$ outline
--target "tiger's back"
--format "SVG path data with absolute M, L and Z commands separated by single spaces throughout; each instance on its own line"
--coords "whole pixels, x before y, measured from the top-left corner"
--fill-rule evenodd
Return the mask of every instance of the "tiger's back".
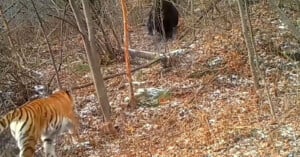
M 18 108 L 10 112 L 0 119 L 0 134 L 6 127 L 10 126 L 11 133 L 16 140 L 20 151 L 19 155 L 23 157 L 30 157 L 34 156 L 35 147 L 39 139 L 42 139 L 44 149 L 46 156 L 51 156 L 55 157 L 54 143 L 56 135 L 66 131 L 73 132 L 77 133 L 78 124 L 79 124 L 73 109 L 73 101 L 71 95 L 66 91 L 60 91 L 53 94 L 46 98 L 39 99 L 29 102 Z

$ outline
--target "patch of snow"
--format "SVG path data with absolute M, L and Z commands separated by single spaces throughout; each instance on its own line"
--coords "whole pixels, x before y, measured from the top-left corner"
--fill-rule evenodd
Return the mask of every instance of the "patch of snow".
M 194 48 L 196 47 L 196 43 L 195 45 L 194 43 L 189 46 L 189 47 L 193 49 Z
M 284 136 L 282 137 L 287 138 L 293 140 L 297 137 L 295 137 L 295 132 L 294 128 L 288 125 L 287 126 L 283 126 L 285 127 L 280 128 L 281 136 Z
M 210 67 L 214 67 L 220 65 L 224 63 L 224 59 L 222 57 L 218 56 L 214 58 L 208 62 L 208 64 Z

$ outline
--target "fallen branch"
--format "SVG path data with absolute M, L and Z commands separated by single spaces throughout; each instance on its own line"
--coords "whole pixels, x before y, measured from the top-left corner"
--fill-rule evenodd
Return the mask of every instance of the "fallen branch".
M 133 58 L 139 57 L 142 58 L 149 60 L 152 60 L 158 57 L 157 53 L 152 52 L 148 51 L 138 50 L 129 48 L 128 50 L 130 54 L 130 57 Z M 121 49 L 114 48 L 113 47 L 114 51 L 120 52 L 121 55 L 124 51 L 124 47 L 121 47 Z
M 131 70 L 131 72 L 134 72 L 141 69 L 146 68 L 159 61 L 160 61 L 161 58 L 158 58 L 144 65 L 138 67 Z M 83 85 L 72 87 L 71 86 L 71 90 L 75 90 L 91 86 L 92 85 L 94 84 L 92 83 L 88 83 Z M 123 72 L 121 73 L 115 74 L 108 76 L 107 76 L 102 79 L 106 80 L 119 76 L 127 74 L 125 73 L 127 72 Z
M 133 49 L 129 49 L 130 55 L 132 58 L 138 57 L 146 59 L 151 60 L 158 57 L 157 54 L 147 51 L 137 50 Z M 124 49 L 123 47 L 122 49 Z
M 167 60 L 171 57 L 183 55 L 187 53 L 188 53 L 188 51 L 184 49 L 178 49 L 170 52 L 162 56 L 159 56 L 159 57 L 154 53 L 147 51 L 140 51 L 132 49 L 129 49 L 129 50 L 131 57 L 141 57 L 147 59 L 153 58 L 154 59 L 150 62 L 146 64 L 140 66 L 131 70 L 131 72 L 134 72 L 141 69 L 146 68 L 152 65 L 157 62 L 162 61 L 162 62 Z M 94 83 L 88 83 L 83 85 L 71 87 L 71 90 L 75 90 L 91 86 Z M 121 73 L 115 74 L 108 76 L 107 76 L 102 79 L 106 80 L 119 76 L 127 74 L 125 73 L 127 72 L 123 72 Z M 122 51 L 124 50 L 119 50 Z

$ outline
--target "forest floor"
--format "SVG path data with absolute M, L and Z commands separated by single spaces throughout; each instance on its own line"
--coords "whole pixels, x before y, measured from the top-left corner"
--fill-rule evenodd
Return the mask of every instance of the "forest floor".
M 276 53 L 281 45 L 285 42 L 282 32 L 289 34 L 286 30 L 279 30 L 280 23 L 273 13 L 267 12 L 268 8 L 258 5 L 253 7 L 252 18 L 258 56 L 260 63 L 260 75 L 264 78 L 260 83 L 264 88 L 255 91 L 248 62 L 247 50 L 245 46 L 238 14 L 232 20 L 232 26 L 227 29 L 216 23 L 207 24 L 196 37 L 197 40 L 187 39 L 183 41 L 173 40 L 168 42 L 168 47 L 170 51 L 182 48 L 188 48 L 190 52 L 175 59 L 168 70 L 162 69 L 160 64 L 156 64 L 133 73 L 133 81 L 142 83 L 134 88 L 156 88 L 169 90 L 170 96 L 161 99 L 158 106 L 139 106 L 135 109 L 128 108 L 125 99 L 129 94 L 126 76 L 115 77 L 105 81 L 112 110 L 112 118 L 118 133 L 112 134 L 103 129 L 103 117 L 95 95 L 95 90 L 93 86 L 72 91 L 80 119 L 80 142 L 74 145 L 69 140 L 59 140 L 58 145 L 58 156 L 65 157 L 81 156 L 86 157 L 116 157 L 120 156 L 127 157 L 135 156 L 142 157 L 162 157 L 169 156 L 192 157 L 197 156 L 218 157 L 234 156 L 241 157 L 275 157 L 284 156 L 293 157 L 300 156 L 300 134 L 299 93 L 299 63 L 280 56 Z M 73 57 L 68 65 L 62 67 L 61 73 L 64 86 L 70 86 L 81 85 L 92 81 L 86 61 L 79 61 L 84 55 L 83 47 L 78 48 L 77 39 L 71 39 L 66 44 L 68 55 Z M 162 45 L 153 43 L 153 38 L 148 35 L 145 27 L 140 26 L 131 33 L 131 48 L 155 52 Z M 103 66 L 103 74 L 107 76 L 125 71 L 125 62 Z M 50 64 L 44 71 L 45 77 L 54 73 Z M 150 61 L 141 59 L 136 61 L 141 65 Z
M 206 26 L 197 36 L 197 40 L 190 43 L 176 40 L 168 41 L 168 47 L 170 51 L 185 47 L 189 48 L 189 53 L 179 57 L 174 62 L 172 67 L 164 71 L 159 64 L 138 71 L 133 74 L 133 80 L 143 84 L 134 88 L 153 88 L 165 89 L 170 92 L 170 96 L 160 100 L 160 104 L 154 107 L 140 106 L 136 109 L 126 109 L 127 104 L 124 99 L 129 96 L 126 76 L 112 78 L 106 81 L 109 98 L 113 112 L 113 120 L 118 130 L 118 134 L 110 134 L 101 128 L 103 120 L 99 106 L 96 102 L 94 87 L 74 91 L 81 120 L 81 135 L 83 142 L 71 151 L 62 151 L 62 156 L 88 156 L 92 157 L 107 156 L 211 156 L 240 156 L 244 157 L 271 156 L 300 156 L 300 148 L 299 105 L 299 64 L 278 55 L 280 45 L 285 44 L 285 40 L 280 33 L 289 33 L 285 30 L 280 30 L 280 22 L 272 13 L 264 11 L 269 9 L 265 6 L 254 6 L 252 16 L 254 30 L 260 67 L 260 76 L 265 77 L 260 83 L 263 88 L 255 92 L 248 61 L 247 51 L 244 44 L 239 18 L 232 21 L 232 27 L 228 29 L 214 24 Z M 153 45 L 153 39 L 147 35 L 145 27 L 137 27 L 131 34 L 131 48 L 156 52 L 162 44 Z M 126 71 L 123 63 L 103 67 L 105 76 Z M 66 74 L 66 82 L 72 80 L 78 84 L 82 84 L 91 81 L 90 77 L 80 77 Z M 147 61 L 141 59 L 136 61 L 144 65 Z M 263 14 L 264 18 L 256 18 Z

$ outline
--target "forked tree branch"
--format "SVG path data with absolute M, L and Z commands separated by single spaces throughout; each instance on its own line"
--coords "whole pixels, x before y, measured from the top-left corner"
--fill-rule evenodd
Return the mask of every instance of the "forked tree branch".
M 41 18 L 38 12 L 34 2 L 35 1 L 31 0 L 31 2 L 33 6 L 35 12 L 37 16 L 38 21 L 40 25 L 42 32 L 43 35 L 46 41 L 47 46 L 50 54 L 51 59 L 56 75 L 57 83 L 59 87 L 59 89 L 62 89 L 62 87 L 59 76 L 58 70 L 56 66 L 54 57 L 52 49 L 48 38 L 45 31 Z M 51 84 L 48 84 L 48 89 L 50 85 Z

